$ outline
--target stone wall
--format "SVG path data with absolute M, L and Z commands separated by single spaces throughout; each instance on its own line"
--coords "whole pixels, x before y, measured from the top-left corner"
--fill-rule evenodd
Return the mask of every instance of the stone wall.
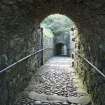
M 1 0 L 0 3 L 0 70 L 1 70 L 9 65 L 10 65 L 15 62 L 31 53 L 31 52 L 39 50 L 41 48 L 40 41 L 41 36 L 40 36 L 38 31 L 36 31 L 37 29 L 36 25 L 34 25 L 32 10 L 33 8 L 32 0 Z M 29 80 L 32 75 L 37 69 L 40 66 L 42 57 L 40 54 L 37 54 L 37 56 L 33 56 L 30 58 L 18 64 L 10 69 L 6 72 L 0 73 L 0 105 L 12 105 L 13 100 L 14 100 L 16 95 L 24 89 L 27 85 Z
M 104 50 L 104 46 L 105 38 L 104 40 L 105 34 L 104 27 L 103 27 L 105 24 L 104 16 L 105 18 L 105 16 L 100 13 L 101 15 L 95 13 L 90 16 L 89 16 L 87 20 L 84 20 L 84 23 L 87 23 L 80 26 L 84 28 L 81 28 L 81 32 L 79 32 L 79 45 L 78 43 L 79 52 L 82 56 L 86 58 L 93 64 L 98 68 L 105 74 L 105 68 L 104 63 L 105 65 Z M 104 94 L 105 88 L 105 78 L 100 75 L 97 71 L 82 59 L 79 57 L 77 60 L 77 70 L 80 76 L 80 77 L 83 81 L 83 82 L 87 89 L 89 94 L 91 94 L 93 105 L 104 105 L 105 103 L 103 100 L 105 97 L 105 92 Z M 87 24 L 89 23 L 91 23 L 92 24 Z
M 79 40 L 80 38 L 79 44 L 80 54 L 87 58 L 89 60 L 95 65 L 105 74 L 105 43 L 105 1 L 103 0 L 51 0 L 42 0 L 34 0 L 34 4 L 31 0 L 1 0 L 0 3 L 0 69 L 2 69 L 8 65 L 27 55 L 34 50 L 37 50 L 38 41 L 39 36 L 35 35 L 33 30 L 35 30 L 37 23 L 38 24 L 47 16 L 51 14 L 58 13 L 65 14 L 75 22 L 78 28 L 79 32 Z M 15 98 L 15 94 L 16 94 L 25 87 L 25 85 L 29 79 L 33 71 L 34 73 L 34 69 L 30 69 L 30 68 L 34 68 L 38 66 L 37 59 L 40 57 L 32 57 L 32 59 L 30 59 L 21 64 L 19 64 L 14 68 L 12 68 L 10 72 L 4 73 L 1 75 L 0 73 L 0 94 L 2 94 L 2 98 L 0 95 L 0 105 L 4 105 L 13 99 L 13 95 Z M 94 105 L 105 105 L 105 100 L 104 102 L 105 94 L 105 82 L 103 78 L 96 72 L 86 63 L 81 59 L 79 58 L 77 62 L 78 62 L 77 70 L 87 88 L 88 91 L 91 95 Z M 34 16 L 34 23 L 33 21 L 32 17 Z M 35 23 L 36 25 L 33 24 Z
M 43 62 L 45 62 L 50 58 L 53 56 L 54 56 L 54 41 L 53 40 L 54 36 L 51 30 L 46 28 L 43 28 L 43 48 L 47 48 L 48 49 L 44 50 L 43 55 Z
M 93 105 L 104 105 L 105 103 L 103 100 L 105 97 L 104 88 L 105 90 L 105 81 L 104 77 L 101 76 L 97 71 L 81 58 L 79 57 L 75 60 L 77 60 L 77 67 L 76 69 L 80 77 L 83 81 L 83 82 L 86 87 L 89 94 L 91 94 Z M 98 43 L 99 39 L 96 39 L 103 36 L 101 35 L 99 36 L 98 34 L 94 33 L 94 35 L 90 34 L 93 36 L 85 38 L 83 35 L 79 35 L 80 38 L 79 43 L 79 54 L 80 54 L 84 57 L 86 58 L 93 64 L 98 68 L 105 74 L 104 68 L 105 70 L 104 63 L 105 63 L 104 52 L 100 47 L 100 43 L 101 44 L 103 43 L 104 46 L 104 42 L 105 41 L 99 40 L 101 41 L 99 42 Z

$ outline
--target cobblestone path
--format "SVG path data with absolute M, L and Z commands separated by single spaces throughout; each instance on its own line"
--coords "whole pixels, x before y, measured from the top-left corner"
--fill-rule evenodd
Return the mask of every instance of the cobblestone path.
M 67 97 L 76 97 L 80 98 L 78 97 L 88 96 L 88 95 L 77 75 L 75 69 L 72 68 L 72 59 L 67 57 L 54 57 L 52 58 L 38 70 L 34 76 L 33 76 L 31 81 L 29 85 L 25 90 L 26 93 L 30 94 L 30 92 L 35 92 L 39 94 L 51 95 L 55 95 Z

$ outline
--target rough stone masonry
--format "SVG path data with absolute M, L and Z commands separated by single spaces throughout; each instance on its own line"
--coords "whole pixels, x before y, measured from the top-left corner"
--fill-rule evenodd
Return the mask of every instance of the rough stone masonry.
M 94 64 L 104 73 L 105 73 L 105 54 L 104 56 L 105 50 L 105 37 L 105 10 L 105 1 L 99 0 L 92 0 L 94 1 L 88 0 L 42 0 L 1 0 L 0 3 L 0 70 L 5 67 L 21 58 L 25 56 L 34 50 L 39 49 L 38 47 L 39 43 L 38 37 L 34 32 L 36 33 L 37 27 L 44 18 L 49 15 L 55 13 L 65 14 L 66 15 L 74 21 L 78 28 L 79 34 L 78 36 L 80 41 L 79 40 L 79 45 L 80 53 Z M 12 68 L 12 71 L 1 74 L 0 75 L 0 94 L 2 94 L 2 98 L 0 95 L 0 103 L 1 105 L 5 105 L 7 103 L 11 103 L 14 98 L 16 94 L 20 92 L 20 90 L 24 89 L 25 85 L 24 84 L 28 85 L 27 84 L 29 79 L 34 71 L 34 69 L 36 69 L 38 65 L 37 61 L 40 62 L 41 60 L 37 57 L 33 57 L 23 63 L 16 66 L 16 67 Z M 80 76 L 83 77 L 82 79 L 86 85 L 89 93 L 90 93 L 93 100 L 93 104 L 96 105 L 105 105 L 105 101 L 103 101 L 105 97 L 105 82 L 103 78 L 96 72 L 92 72 L 92 69 L 88 64 L 84 63 L 82 59 L 78 59 L 78 63 L 77 70 Z M 35 64 L 32 63 L 34 62 Z

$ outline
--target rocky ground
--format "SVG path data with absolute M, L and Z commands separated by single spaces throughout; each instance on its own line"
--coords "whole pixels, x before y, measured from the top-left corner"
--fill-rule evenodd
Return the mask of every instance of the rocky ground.
M 39 100 L 40 100 L 40 96 L 38 96 L 41 94 L 47 95 L 48 98 L 48 96 L 52 96 L 56 97 L 54 96 L 71 97 L 77 97 L 75 98 L 87 97 L 88 95 L 86 91 L 83 87 L 83 85 L 79 79 L 76 73 L 75 69 L 73 69 L 72 64 L 72 60 L 71 58 L 63 57 L 53 57 L 55 58 L 51 58 L 44 66 L 42 66 L 32 78 L 32 79 L 29 85 L 25 90 L 24 93 L 25 93 L 28 95 L 26 96 L 31 98 L 22 98 L 24 99 L 22 100 L 26 99 L 31 101 L 25 101 L 28 102 L 35 103 L 33 104 L 23 104 L 26 105 L 34 105 L 37 100 L 38 100 L 38 99 L 33 101 L 32 99 L 35 99 L 35 96 L 38 97 L 39 97 Z M 33 92 L 36 93 L 39 95 L 33 94 L 31 94 L 31 97 L 30 94 L 31 93 Z M 65 102 L 67 101 L 66 99 Z M 76 104 L 71 104 L 74 105 Z M 23 96 L 25 96 L 24 94 Z M 32 98 L 33 96 L 34 98 Z M 22 103 L 21 105 L 23 105 Z

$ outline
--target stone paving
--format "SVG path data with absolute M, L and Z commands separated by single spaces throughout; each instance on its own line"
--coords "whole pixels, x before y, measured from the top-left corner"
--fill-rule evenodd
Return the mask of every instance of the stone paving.
M 41 67 L 32 78 L 31 82 L 30 82 L 29 86 L 25 89 L 24 93 L 27 93 L 27 97 L 30 97 L 30 99 L 28 98 L 28 100 L 30 100 L 30 101 L 27 101 L 33 103 L 33 102 L 31 102 L 31 101 L 33 101 L 33 100 L 31 100 L 32 99 L 32 97 L 39 97 L 39 98 L 43 96 L 38 96 L 38 95 L 35 96 L 36 95 L 32 96 L 32 94 L 31 95 L 32 97 L 30 97 L 30 93 L 34 92 L 38 94 L 43 94 L 48 96 L 52 96 L 55 95 L 54 98 L 55 96 L 63 96 L 63 97 L 76 97 L 76 98 L 81 98 L 82 97 L 88 96 L 88 94 L 87 94 L 86 90 L 83 88 L 83 85 L 79 79 L 77 75 L 75 69 L 73 69 L 73 67 L 72 67 L 72 59 L 67 57 L 54 57 L 49 60 L 46 64 Z M 34 105 L 34 104 L 24 104 L 24 105 Z M 77 105 L 77 104 L 72 104 L 72 105 Z M 25 99 L 27 99 L 26 97 Z M 78 105 L 80 105 L 79 103 Z M 23 105 L 23 104 L 20 104 Z M 24 96 L 24 95 L 23 95 Z M 34 99 L 34 98 L 33 98 Z M 37 99 L 38 100 L 38 99 Z M 87 100 L 87 99 L 86 99 Z M 35 103 L 35 102 L 34 103 Z

